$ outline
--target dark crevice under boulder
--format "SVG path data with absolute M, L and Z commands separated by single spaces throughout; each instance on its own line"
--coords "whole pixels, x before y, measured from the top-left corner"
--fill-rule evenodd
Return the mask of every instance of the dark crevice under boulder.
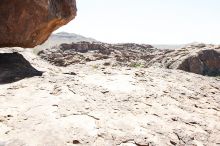
M 20 80 L 28 77 L 41 76 L 43 72 L 39 71 L 33 67 L 31 65 L 21 54 L 17 53 L 3 53 L 1 54 L 0 55 L 0 84 L 12 83 L 13 82 L 18 81 Z

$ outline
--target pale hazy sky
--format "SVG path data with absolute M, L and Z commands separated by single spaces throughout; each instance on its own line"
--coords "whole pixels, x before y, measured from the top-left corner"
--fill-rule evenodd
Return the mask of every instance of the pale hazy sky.
M 182 44 L 194 42 L 215 43 L 220 44 L 220 0 L 77 0 L 78 13 L 76 18 L 67 25 L 56 31 L 57 32 L 63 31 L 80 34 L 88 37 L 92 37 L 100 41 L 112 43 L 127 42 L 158 44 Z

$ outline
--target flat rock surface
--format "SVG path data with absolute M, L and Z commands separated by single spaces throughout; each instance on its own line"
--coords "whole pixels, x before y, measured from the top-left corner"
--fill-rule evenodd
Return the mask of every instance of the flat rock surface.
M 151 67 L 146 69 L 137 67 L 135 68 L 121 67 L 103 66 L 104 61 L 100 60 L 83 64 L 71 65 L 65 68 L 53 66 L 32 53 L 31 50 L 20 50 L 20 53 L 37 69 L 45 72 L 43 76 L 24 79 L 10 84 L 0 85 L 0 145 L 7 146 L 37 146 L 35 145 L 58 146 L 90 145 L 99 146 L 139 146 L 196 145 L 200 146 L 205 145 L 211 146 L 220 145 L 220 79 L 217 77 L 208 77 L 176 70 L 171 70 Z

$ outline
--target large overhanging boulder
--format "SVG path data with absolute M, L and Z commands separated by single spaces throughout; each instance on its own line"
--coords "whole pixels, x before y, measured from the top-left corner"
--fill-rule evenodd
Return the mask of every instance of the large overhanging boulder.
M 75 0 L 1 0 L 0 5 L 0 47 L 22 47 L 27 48 L 42 44 L 44 42 L 45 42 L 52 32 L 61 26 L 66 24 L 73 19 L 76 15 L 76 4 Z

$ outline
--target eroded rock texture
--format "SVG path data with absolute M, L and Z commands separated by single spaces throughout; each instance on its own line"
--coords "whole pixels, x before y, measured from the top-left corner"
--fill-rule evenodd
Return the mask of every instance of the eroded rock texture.
M 148 65 L 149 66 L 150 66 L 154 65 L 171 69 L 178 69 L 198 74 L 212 76 L 216 76 L 220 75 L 220 46 L 216 45 L 217 46 L 213 45 L 198 44 L 196 45 L 190 45 L 186 47 L 180 49 L 172 50 L 169 52 L 165 54 L 157 56 L 153 59 L 152 59 Z
M 111 58 L 87 62 L 86 64 L 76 64 L 65 67 L 54 66 L 29 51 L 29 49 L 25 49 L 19 52 L 23 55 L 37 68 L 45 71 L 44 76 L 25 79 L 12 84 L 0 85 L 0 145 L 7 146 L 219 146 L 220 142 L 220 78 L 203 76 L 198 75 L 179 70 L 159 68 L 135 68 L 119 66 L 103 65 L 107 62 L 113 63 L 114 59 Z
M 0 47 L 15 47 L 13 46 L 22 47 L 33 47 L 37 45 L 42 44 L 49 36 L 53 31 L 62 26 L 66 24 L 76 16 L 76 4 L 75 0 L 18 0 L 1 0 L 0 9 Z
M 212 45 L 198 44 L 190 45 L 183 48 L 173 50 L 165 49 L 157 49 L 150 45 L 142 44 L 109 44 L 97 42 L 76 42 L 78 43 L 64 44 L 46 49 L 42 50 L 38 54 L 42 58 L 57 66 L 66 66 L 79 63 L 84 63 L 99 60 L 107 59 L 111 58 L 112 62 L 114 62 L 114 66 L 117 65 L 123 66 L 138 67 L 149 67 L 153 66 L 165 68 L 170 69 L 177 69 L 202 75 L 215 76 L 220 76 L 220 46 L 216 45 Z
M 153 46 L 145 44 L 123 43 L 125 44 L 111 44 L 96 42 L 86 42 L 82 41 L 84 42 L 80 42 L 68 44 L 62 44 L 58 46 L 55 46 L 41 51 L 37 54 L 42 58 L 49 61 L 51 63 L 58 66 L 67 66 L 73 64 L 80 63 L 84 63 L 99 60 L 111 58 L 113 60 L 115 60 L 115 65 L 128 66 L 135 64 L 142 65 L 145 61 L 145 59 L 148 60 L 155 56 L 157 53 L 161 53 L 164 51 L 160 51 L 157 49 L 153 48 Z
M 182 64 L 180 64 L 178 68 L 189 72 L 193 72 L 198 74 L 214 76 L 220 74 L 220 52 L 217 51 L 213 49 L 211 50 L 203 50 L 199 51 L 197 55 L 193 56 L 191 56 L 183 61 Z

